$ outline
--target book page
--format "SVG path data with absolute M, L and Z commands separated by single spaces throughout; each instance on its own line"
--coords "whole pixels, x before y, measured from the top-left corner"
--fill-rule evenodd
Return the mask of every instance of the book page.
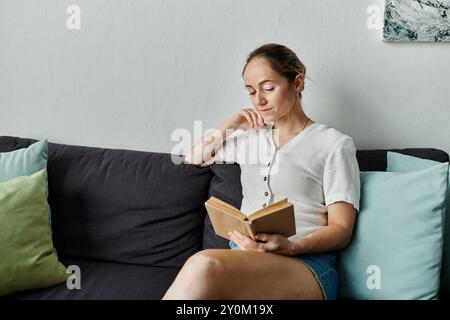
M 290 203 L 283 203 L 285 204 L 280 204 L 275 207 L 272 207 L 270 211 L 259 212 L 250 216 L 249 219 L 250 222 L 260 219 L 266 216 L 273 215 L 277 215 L 277 213 L 282 211 L 286 208 L 292 206 L 292 204 Z
M 243 220 L 248 220 L 246 215 L 239 210 L 233 206 L 217 198 L 212 196 L 207 202 L 209 204 L 216 207 L 222 211 L 224 211 L 229 214 L 234 215 L 242 219 Z
M 286 206 L 286 204 L 290 204 L 287 199 L 288 198 L 285 198 L 281 200 L 272 204 L 265 208 L 258 210 L 251 214 L 248 218 L 249 220 L 253 220 L 257 218 L 273 212 L 277 211 Z
M 258 233 L 281 234 L 285 236 L 285 237 L 289 237 L 296 234 L 296 227 L 295 220 L 294 205 L 290 203 L 284 203 L 278 210 L 266 213 L 250 221 L 250 224 L 254 233 Z
M 253 237 L 255 236 L 251 233 L 251 229 L 248 221 L 245 216 L 245 220 L 232 213 L 228 210 L 224 210 L 222 206 L 218 206 L 214 201 L 210 201 L 205 203 L 206 208 L 215 232 L 218 235 L 229 240 L 230 238 L 227 233 L 235 230 L 247 236 Z

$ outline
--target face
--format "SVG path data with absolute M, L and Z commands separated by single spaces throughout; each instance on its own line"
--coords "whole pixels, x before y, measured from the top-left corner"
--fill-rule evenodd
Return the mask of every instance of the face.
M 271 121 L 275 121 L 286 116 L 297 102 L 298 96 L 297 90 L 301 84 L 302 79 L 299 76 L 295 86 L 290 86 L 288 80 L 283 76 L 274 71 L 264 58 L 254 58 L 247 66 L 243 76 L 246 88 L 251 99 L 253 105 L 256 110 L 263 118 L 266 122 Z

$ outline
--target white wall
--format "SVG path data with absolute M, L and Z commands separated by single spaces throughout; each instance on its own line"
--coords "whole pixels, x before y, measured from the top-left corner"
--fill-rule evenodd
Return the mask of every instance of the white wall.
M 193 131 L 195 120 L 203 120 L 204 129 L 218 125 L 240 109 L 251 106 L 240 75 L 246 55 L 262 43 L 277 42 L 292 48 L 306 64 L 311 81 L 307 82 L 304 96 L 305 110 L 314 120 L 328 124 L 353 137 L 358 149 L 418 147 L 432 147 L 450 151 L 450 43 L 387 43 L 382 41 L 381 31 L 367 29 L 366 22 L 369 16 L 366 11 L 369 5 L 383 6 L 383 0 L 161 0 L 114 0 L 58 0 L 46 1 L 0 0 L 0 134 L 36 138 L 48 138 L 51 142 L 163 152 L 170 152 L 177 143 L 169 138 L 174 129 L 183 128 Z M 81 9 L 81 30 L 68 30 L 66 7 L 76 3 Z

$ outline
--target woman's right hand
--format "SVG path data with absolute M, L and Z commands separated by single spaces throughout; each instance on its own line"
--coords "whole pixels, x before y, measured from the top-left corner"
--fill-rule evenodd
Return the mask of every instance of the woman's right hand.
M 231 121 L 232 125 L 235 129 L 239 129 L 246 130 L 252 129 L 265 128 L 266 124 L 264 120 L 260 114 L 256 110 L 252 108 L 241 109 L 237 114 L 235 114 L 230 121 Z

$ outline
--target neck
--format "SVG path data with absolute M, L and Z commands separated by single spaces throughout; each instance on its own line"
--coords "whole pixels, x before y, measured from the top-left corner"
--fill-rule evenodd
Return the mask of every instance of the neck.
M 274 122 L 274 128 L 278 129 L 280 136 L 291 136 L 296 134 L 304 128 L 309 118 L 305 114 L 301 105 L 299 101 L 296 105 L 295 103 L 289 112 L 289 113 L 280 118 Z

